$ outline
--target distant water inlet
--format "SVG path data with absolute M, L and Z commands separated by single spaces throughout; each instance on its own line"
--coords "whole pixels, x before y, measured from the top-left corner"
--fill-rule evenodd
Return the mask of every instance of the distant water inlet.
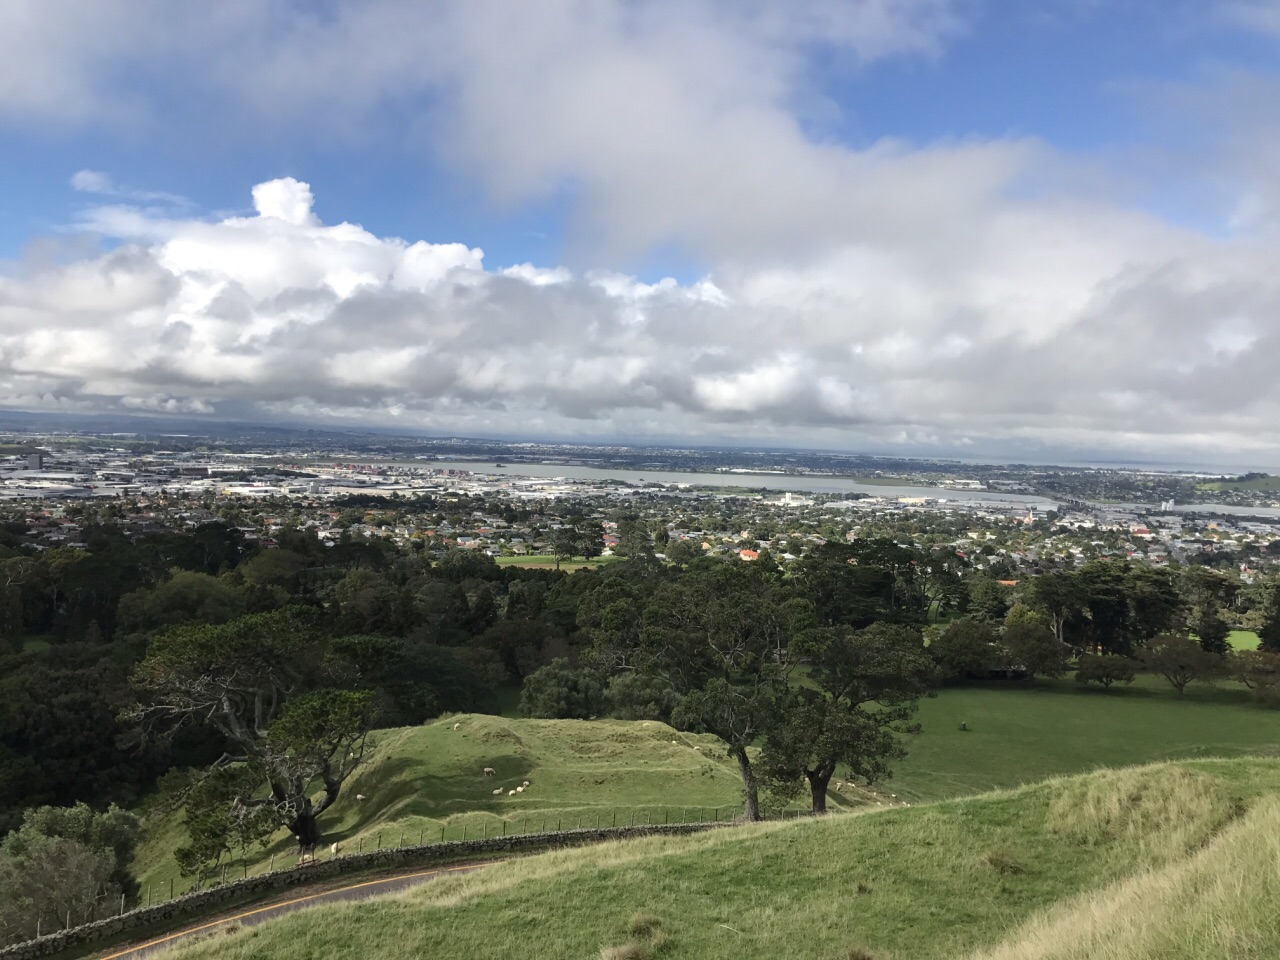
M 738 472 L 636 471 L 565 464 L 506 463 L 500 474 L 493 473 L 492 461 L 441 461 L 425 460 L 405 461 L 401 465 L 433 469 L 465 471 L 507 480 L 518 478 L 588 480 L 603 482 L 613 480 L 639 486 L 647 484 L 709 487 L 828 494 L 862 494 L 886 498 L 919 497 L 957 501 L 1017 502 L 1044 508 L 1055 508 L 1058 503 L 1047 498 L 1032 495 L 923 486 L 894 486 L 860 483 L 850 478 L 831 476 L 743 473 Z

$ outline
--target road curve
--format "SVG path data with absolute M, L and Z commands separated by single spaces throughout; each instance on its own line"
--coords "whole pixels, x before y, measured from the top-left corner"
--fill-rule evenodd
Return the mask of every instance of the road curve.
M 299 909 L 328 903 L 356 901 L 376 896 L 400 891 L 443 875 L 474 871 L 496 860 L 438 868 L 358 883 L 333 889 L 329 889 L 225 916 L 98 957 L 98 960 L 140 960 L 190 938 L 206 936 L 230 925 L 251 926 Z

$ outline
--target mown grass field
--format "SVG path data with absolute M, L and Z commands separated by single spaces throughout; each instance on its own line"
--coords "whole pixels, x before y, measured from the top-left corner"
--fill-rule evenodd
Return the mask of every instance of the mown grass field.
M 1192 683 L 1180 699 L 1162 678 L 1142 675 L 1130 686 L 1115 685 L 1108 691 L 1076 684 L 1071 678 L 1028 685 L 947 688 L 935 698 L 922 701 L 916 718 L 923 726 L 920 734 L 907 738 L 908 757 L 898 763 L 887 787 L 902 797 L 918 802 L 965 795 L 1100 768 L 1183 758 L 1280 755 L 1280 713 L 1259 707 L 1239 684 L 1224 682 L 1211 687 Z
M 1246 491 L 1280 492 L 1280 477 L 1272 474 L 1243 481 L 1211 481 L 1198 484 L 1198 489 L 1205 491 L 1218 492 L 1237 490 Z
M 527 555 L 523 556 L 497 557 L 494 561 L 500 566 L 509 566 L 540 569 L 556 569 L 556 562 L 554 556 L 548 555 Z M 620 559 L 618 556 L 597 557 L 590 560 L 579 558 L 560 561 L 559 569 L 567 571 L 573 571 L 584 568 L 589 569 Z
M 1257 649 L 1259 642 L 1259 638 L 1256 632 L 1247 630 L 1235 630 L 1230 632 L 1227 639 L 1228 643 L 1233 649 L 1240 650 L 1252 650 Z
M 369 903 L 311 910 L 174 951 L 175 960 L 297 960 L 314 957 L 378 960 L 411 956 L 485 958 L 599 958 L 603 960 L 805 958 L 1028 960 L 1035 958 L 1265 958 L 1280 953 L 1280 871 L 1280 763 L 1237 760 L 1193 762 L 1104 772 L 928 806 L 732 828 L 692 837 L 633 840 L 513 860 Z

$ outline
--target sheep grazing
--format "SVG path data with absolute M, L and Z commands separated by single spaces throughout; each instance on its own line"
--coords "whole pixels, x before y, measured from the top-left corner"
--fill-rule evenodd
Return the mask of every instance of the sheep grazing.
M 362 801 L 366 799 L 364 795 L 358 793 L 355 798 L 358 801 Z
M 330 845 L 331 856 L 336 856 L 338 852 L 338 844 L 335 842 Z
M 496 775 L 496 770 L 491 767 L 483 767 L 483 775 L 487 777 Z
M 461 725 L 460 722 L 456 722 L 453 726 L 453 730 L 455 731 L 459 730 Z
M 516 793 L 523 793 L 526 787 L 522 786 L 518 786 L 515 790 Z
M 513 796 L 517 793 L 515 789 L 512 789 L 508 791 L 508 797 Z
M 523 788 L 528 788 L 530 785 L 530 781 L 525 780 L 522 784 Z
M 493 795 L 498 796 L 503 793 L 503 788 L 499 787 L 499 788 L 493 790 L 492 793 Z

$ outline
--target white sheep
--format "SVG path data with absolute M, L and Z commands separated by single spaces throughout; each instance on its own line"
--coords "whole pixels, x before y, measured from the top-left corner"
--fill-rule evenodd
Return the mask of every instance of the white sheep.
M 678 741 L 674 740 L 671 741 L 672 745 L 678 745 Z
M 522 786 L 518 786 L 515 790 L 516 793 L 523 793 L 526 787 Z
M 510 797 L 515 795 L 516 791 L 515 789 L 512 789 L 508 791 L 508 796 Z
M 498 796 L 503 793 L 503 788 L 499 787 L 499 788 L 493 790 L 492 793 L 493 795 Z
M 522 784 L 523 788 L 528 788 L 530 785 L 530 781 L 525 780 Z
M 331 856 L 336 856 L 338 852 L 338 844 L 339 843 L 335 842 L 330 845 Z
M 487 777 L 496 775 L 496 770 L 491 767 L 483 767 L 483 775 Z
M 459 730 L 461 725 L 460 722 L 456 722 L 453 726 L 453 730 L 455 731 Z
M 358 802 L 366 799 L 364 795 L 358 793 L 355 798 Z

